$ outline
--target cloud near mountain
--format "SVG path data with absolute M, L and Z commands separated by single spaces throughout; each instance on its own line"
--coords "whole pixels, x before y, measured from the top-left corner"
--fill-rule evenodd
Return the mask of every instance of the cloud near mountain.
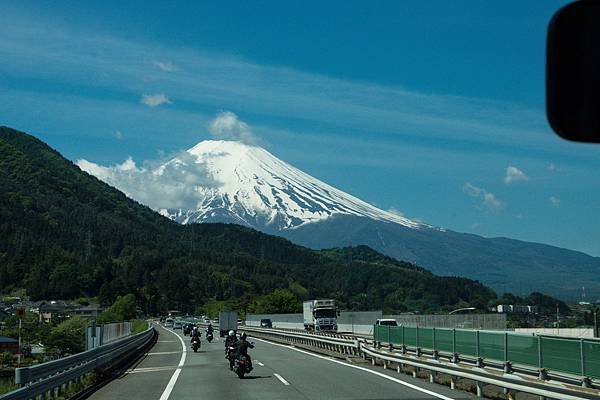
M 102 166 L 84 159 L 79 159 L 76 163 L 81 169 L 122 191 L 129 197 L 156 210 L 163 208 L 195 208 L 200 200 L 196 188 L 201 187 L 215 187 L 219 184 L 211 178 L 206 169 L 206 165 L 185 151 L 176 154 L 177 163 L 172 162 L 161 165 L 157 168 L 148 167 L 138 167 L 131 157 L 120 164 L 109 166 Z M 180 168 L 184 164 L 187 168 Z

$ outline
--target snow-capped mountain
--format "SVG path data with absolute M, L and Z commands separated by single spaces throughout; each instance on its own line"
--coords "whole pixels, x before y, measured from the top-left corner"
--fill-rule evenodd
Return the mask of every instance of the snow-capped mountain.
M 590 296 L 600 296 L 600 258 L 574 251 L 546 245 L 503 238 L 488 238 L 436 228 L 380 209 L 308 175 L 274 156 L 265 149 L 231 141 L 204 141 L 155 168 L 139 167 L 130 159 L 120 165 L 105 167 L 83 160 L 77 162 L 81 168 L 123 191 L 129 196 L 158 210 L 162 214 L 181 223 L 206 222 L 238 223 L 267 233 L 282 236 L 298 244 L 317 249 L 346 246 L 365 245 L 397 259 L 416 263 L 440 275 L 463 276 L 478 280 L 500 291 L 518 292 L 535 290 L 568 298 L 576 298 L 583 285 Z
M 427 227 L 426 225 L 378 208 L 331 186 L 303 172 L 278 158 L 263 148 L 232 141 L 210 141 L 202 141 L 187 151 L 186 157 L 175 157 L 153 172 L 160 175 L 165 168 L 176 168 L 184 174 L 190 163 L 202 164 L 208 177 L 214 184 L 207 186 L 197 186 L 192 189 L 198 202 L 194 209 L 160 209 L 160 213 L 184 224 L 198 222 L 233 222 L 271 232 L 297 228 L 306 224 L 322 221 L 332 217 L 341 215 L 363 217 L 378 221 L 394 223 L 411 228 Z

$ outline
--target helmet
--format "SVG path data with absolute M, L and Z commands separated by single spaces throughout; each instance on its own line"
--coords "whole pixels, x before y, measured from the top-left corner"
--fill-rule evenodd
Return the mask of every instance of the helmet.
M 246 333 L 242 333 L 241 338 L 243 340 L 245 340 L 247 336 Z
M 230 330 L 228 334 L 230 337 L 231 337 L 235 336 L 235 332 L 232 330 Z

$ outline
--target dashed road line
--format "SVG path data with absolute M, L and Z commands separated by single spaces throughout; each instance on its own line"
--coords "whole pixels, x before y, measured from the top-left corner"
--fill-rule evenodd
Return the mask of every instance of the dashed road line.
M 173 370 L 179 367 L 175 366 L 165 366 L 163 367 L 155 367 L 137 368 L 130 370 L 126 371 L 125 374 L 145 373 L 148 372 L 156 372 L 169 370 Z
M 182 352 L 180 351 L 169 351 L 167 352 L 151 352 L 144 354 L 147 356 L 164 355 L 174 354 L 178 354 Z
M 287 381 L 280 375 L 276 373 L 273 373 L 273 375 L 285 385 L 288 386 L 291 384 Z
M 258 361 L 257 360 L 257 364 L 262 367 L 264 367 L 264 364 Z

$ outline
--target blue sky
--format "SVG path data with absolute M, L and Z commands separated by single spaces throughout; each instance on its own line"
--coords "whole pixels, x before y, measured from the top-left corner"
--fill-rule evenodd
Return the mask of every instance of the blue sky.
M 131 2 L 85 2 L 85 7 L 73 2 L 0 2 L 0 123 L 35 134 L 73 160 L 82 158 L 104 165 L 115 165 L 131 157 L 138 163 L 160 159 L 211 137 L 206 126 L 222 110 L 235 113 L 269 151 L 314 176 L 378 206 L 449 229 L 489 236 L 502 236 L 547 243 L 600 255 L 600 200 L 600 146 L 564 142 L 551 133 L 544 116 L 544 55 L 546 22 L 565 1 L 470 1 L 306 2 L 215 2 L 203 4 Z

